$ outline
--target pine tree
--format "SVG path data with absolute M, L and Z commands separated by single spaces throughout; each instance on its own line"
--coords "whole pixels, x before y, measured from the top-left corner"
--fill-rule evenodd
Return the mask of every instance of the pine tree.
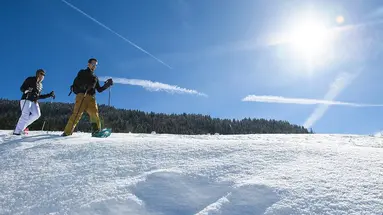
M 222 134 L 244 134 L 267 133 L 314 133 L 312 129 L 308 130 L 302 126 L 297 125 L 293 125 L 286 121 L 282 121 L 261 119 L 255 119 L 245 118 L 241 120 L 237 119 L 226 119 L 212 118 L 208 115 L 194 114 L 167 114 L 151 112 L 147 113 L 137 110 L 132 110 L 118 109 L 100 104 L 99 109 L 102 126 L 113 128 L 114 132 L 150 133 L 154 131 L 158 133 L 183 134 L 213 134 L 217 133 Z M 59 131 L 63 130 L 73 110 L 73 104 L 65 103 L 52 103 L 40 102 L 41 106 L 42 117 L 32 124 L 29 128 L 31 130 L 41 130 L 45 120 L 44 130 Z M 16 124 L 21 113 L 18 101 L 0 99 L 0 129 L 12 130 Z M 84 113 L 75 131 L 90 132 L 91 128 L 88 115 Z

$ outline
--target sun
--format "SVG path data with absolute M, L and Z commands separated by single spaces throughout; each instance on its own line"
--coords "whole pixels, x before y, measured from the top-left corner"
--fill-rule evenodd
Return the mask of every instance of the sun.
M 340 15 L 341 16 L 337 16 L 336 18 L 336 22 L 339 24 L 343 24 L 345 22 L 345 18 L 344 17 Z
M 289 41 L 295 51 L 296 51 L 300 54 L 302 54 L 306 57 L 319 57 L 325 51 L 328 46 L 329 36 L 328 30 L 325 25 L 317 21 L 307 20 L 295 26 L 291 31 L 289 35 Z

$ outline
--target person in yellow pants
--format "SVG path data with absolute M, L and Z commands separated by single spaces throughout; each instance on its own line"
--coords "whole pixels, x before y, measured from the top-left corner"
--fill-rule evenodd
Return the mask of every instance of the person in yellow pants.
M 97 103 L 95 98 L 96 90 L 100 93 L 109 88 L 113 83 L 113 79 L 108 79 L 102 87 L 100 86 L 98 78 L 94 73 L 97 66 L 97 60 L 93 58 L 88 60 L 88 65 L 87 69 L 80 70 L 77 75 L 71 87 L 71 92 L 74 92 L 76 95 L 75 103 L 72 115 L 70 117 L 62 135 L 63 136 L 67 136 L 72 135 L 75 128 L 77 124 L 80 120 L 85 111 L 89 115 L 92 126 L 92 133 L 99 132 L 101 129 L 101 124 L 99 116 Z
M 86 97 L 84 93 L 80 93 L 76 95 L 75 104 L 73 112 L 64 130 L 64 134 L 66 134 L 65 136 L 72 134 L 74 129 L 77 125 L 81 118 L 84 112 L 85 112 L 89 115 L 92 126 L 92 132 L 95 132 L 101 130 L 101 125 L 98 112 L 98 107 L 96 103 L 96 99 L 92 96 L 87 95 Z

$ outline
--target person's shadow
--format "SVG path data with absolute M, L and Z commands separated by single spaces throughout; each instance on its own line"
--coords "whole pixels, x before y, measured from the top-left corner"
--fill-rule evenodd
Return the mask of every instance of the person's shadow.
M 44 140 L 50 139 L 55 140 L 53 139 L 61 138 L 61 135 L 57 134 L 38 134 L 40 135 L 28 136 L 24 137 L 15 139 L 9 141 L 5 141 L 5 143 L 1 144 L 0 145 L 0 154 L 4 154 L 5 152 L 6 151 L 14 149 L 22 145 L 23 143 L 28 142 L 38 142 Z M 36 147 L 36 146 L 32 147 L 29 149 Z M 48 141 L 47 145 L 49 143 Z

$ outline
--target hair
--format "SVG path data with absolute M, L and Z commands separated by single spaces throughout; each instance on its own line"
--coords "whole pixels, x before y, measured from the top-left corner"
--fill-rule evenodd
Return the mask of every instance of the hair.
M 42 69 L 38 69 L 36 72 L 36 76 L 40 75 L 38 74 L 43 74 L 45 77 L 45 71 Z
M 91 63 L 92 61 L 96 61 L 97 63 L 97 59 L 93 58 L 90 58 L 88 61 L 88 63 Z

